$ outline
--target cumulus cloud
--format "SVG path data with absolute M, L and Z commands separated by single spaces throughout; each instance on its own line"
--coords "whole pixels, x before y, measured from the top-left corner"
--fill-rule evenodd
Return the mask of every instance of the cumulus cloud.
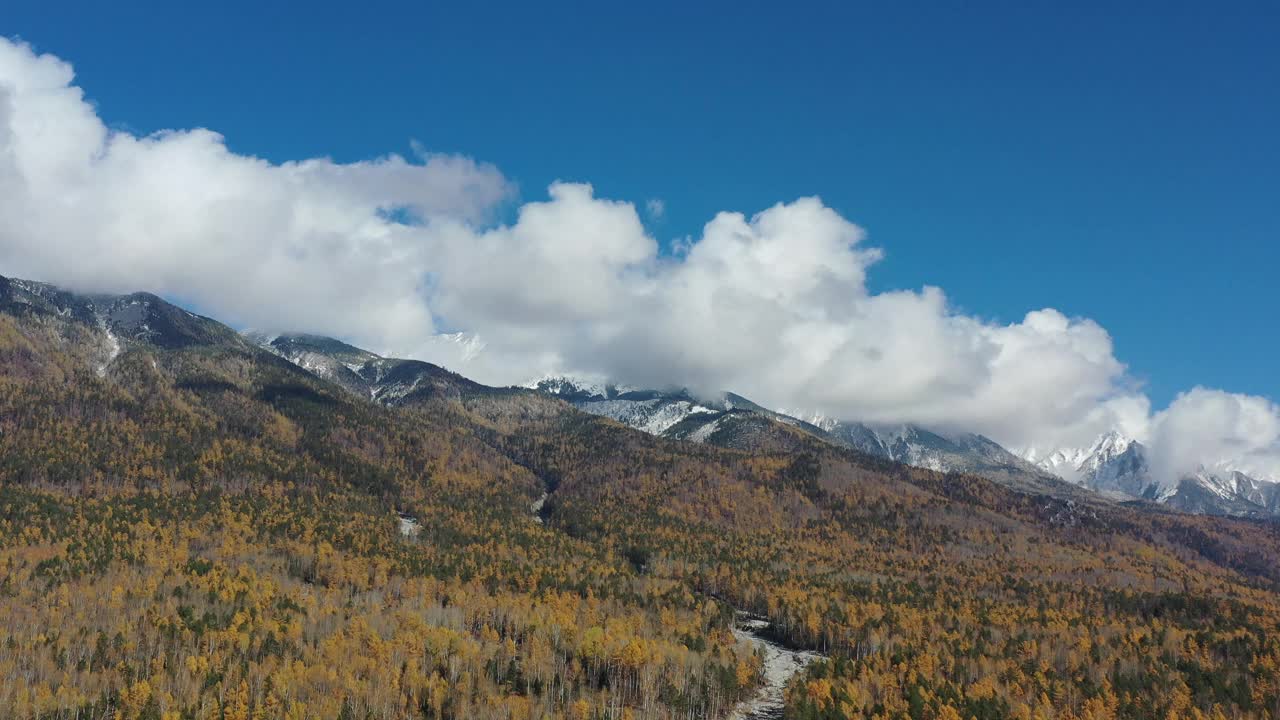
M 1157 413 L 1152 420 L 1149 444 L 1153 452 L 1153 474 L 1158 478 L 1175 477 L 1201 465 L 1229 467 L 1257 477 L 1280 480 L 1280 406 L 1265 398 L 1197 387 L 1178 396 L 1168 408 Z
M 0 265 L 7 273 L 44 278 L 87 290 L 125 291 L 143 288 L 178 298 L 240 324 L 294 326 L 390 342 L 393 338 L 432 331 L 433 319 L 424 301 L 425 244 L 420 233 L 392 218 L 446 218 L 477 223 L 510 194 L 509 184 L 495 168 L 455 156 L 421 156 L 413 161 L 394 155 L 367 162 L 340 164 L 324 159 L 277 164 L 231 152 L 218 134 L 207 130 L 168 131 L 142 137 L 108 129 L 73 82 L 72 67 L 55 57 L 35 54 L 30 47 L 0 39 Z
M 589 184 L 555 182 L 545 198 L 523 204 L 510 224 L 494 224 L 495 209 L 512 198 L 511 185 L 496 168 L 462 157 L 422 153 L 344 164 L 321 158 L 278 164 L 232 153 L 217 133 L 197 128 L 141 136 L 108 129 L 78 88 L 67 62 L 0 38 L 0 272 L 91 290 L 160 292 L 241 326 L 327 333 L 378 351 L 432 360 L 492 384 L 515 383 L 547 372 L 581 372 L 652 387 L 679 384 L 707 392 L 730 389 L 774 407 L 802 408 L 848 419 L 902 421 L 981 432 L 1011 447 L 1082 446 L 1115 427 L 1150 443 L 1162 466 L 1179 471 L 1229 455 L 1278 476 L 1277 407 L 1263 399 L 1196 388 L 1156 414 L 1114 354 L 1111 336 L 1095 322 L 1050 309 L 1033 310 L 1015 323 L 998 323 L 956 312 L 940 288 L 871 293 L 865 279 L 882 255 L 856 226 L 814 197 L 778 204 L 751 216 L 724 211 L 667 254 L 647 231 L 634 204 L 598 198 Z M 643 210 L 651 220 L 662 212 L 652 201 Z
M 751 217 L 732 212 L 718 214 L 680 256 L 662 257 L 630 205 L 594 198 L 590 186 L 556 184 L 548 202 L 527 204 L 515 224 L 480 233 L 458 223 L 435 234 L 436 258 L 445 267 L 432 290 L 433 309 L 459 327 L 480 333 L 486 350 L 464 368 L 472 374 L 497 383 L 544 372 L 580 371 L 648 387 L 677 382 L 708 393 L 729 387 L 773 407 L 805 408 L 835 416 L 885 422 L 907 420 L 979 430 L 1016 446 L 1046 440 L 1087 443 L 1143 401 L 1125 387 L 1124 366 L 1114 358 L 1110 336 L 1095 323 L 1042 309 L 1011 325 L 989 323 L 953 312 L 940 288 L 871 294 L 864 279 L 882 252 L 866 246 L 864 232 L 814 197 L 774 206 Z

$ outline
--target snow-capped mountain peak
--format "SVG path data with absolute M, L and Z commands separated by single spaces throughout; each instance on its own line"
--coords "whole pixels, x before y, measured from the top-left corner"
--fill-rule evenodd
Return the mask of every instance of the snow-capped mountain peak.
M 1083 462 L 1088 467 L 1094 468 L 1125 453 L 1133 446 L 1135 440 L 1117 431 L 1111 431 L 1102 435 L 1089 450 Z
M 1043 453 L 1030 450 L 1023 453 L 1023 457 L 1070 482 L 1119 498 L 1139 498 L 1163 503 L 1190 512 L 1238 515 L 1266 515 L 1280 511 L 1280 484 L 1252 477 L 1238 470 L 1229 462 L 1199 467 L 1195 471 L 1168 477 L 1155 477 L 1148 460 L 1146 447 L 1136 440 L 1115 430 L 1102 435 L 1088 448 L 1066 448 Z
M 615 386 L 601 378 L 586 376 L 579 376 L 551 373 L 521 384 L 520 387 L 536 390 L 548 394 L 569 398 L 589 398 L 608 399 L 611 395 L 611 389 L 615 395 L 620 390 Z
M 1154 493 L 1143 446 L 1131 437 L 1117 431 L 1111 431 L 1099 436 L 1088 448 L 1061 448 L 1043 453 L 1032 450 L 1023 451 L 1022 456 L 1041 468 L 1075 484 L 1104 493 L 1135 497 L 1149 497 Z
M 1099 436 L 1089 447 L 1061 448 L 1045 451 L 1035 448 L 1028 448 L 1018 453 L 1026 460 L 1074 484 L 1098 489 L 1095 477 L 1100 470 L 1134 449 L 1137 444 L 1134 439 L 1117 431 L 1111 431 Z

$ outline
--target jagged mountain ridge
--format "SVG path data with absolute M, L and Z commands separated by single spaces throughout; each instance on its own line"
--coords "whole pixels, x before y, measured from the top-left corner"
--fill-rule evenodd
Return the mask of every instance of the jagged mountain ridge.
M 407 405 L 435 398 L 454 399 L 520 393 L 557 397 L 584 411 L 657 436 L 743 450 L 787 450 L 803 445 L 802 436 L 811 436 L 879 458 L 937 470 L 971 472 L 1026 489 L 1045 490 L 1036 483 L 1014 482 L 991 471 L 999 464 L 1010 465 L 998 445 L 976 436 L 962 440 L 996 458 L 998 463 L 983 463 L 965 455 L 961 444 L 916 427 L 899 434 L 895 442 L 859 443 L 857 432 L 874 433 L 869 427 L 850 424 L 831 425 L 830 430 L 786 414 L 770 410 L 732 392 L 712 398 L 696 398 L 686 390 L 645 390 L 565 378 L 546 378 L 525 388 L 496 388 L 482 385 L 431 363 L 385 357 L 326 336 L 302 334 L 237 333 L 215 320 L 191 313 L 148 293 L 81 295 L 42 283 L 0 277 L 0 307 L 14 314 L 35 313 L 74 319 L 101 332 L 99 369 L 102 373 L 131 342 L 163 348 L 222 345 L 246 352 L 267 352 L 365 399 L 387 406 Z M 938 460 L 938 448 L 945 448 L 946 462 Z
M 1145 448 L 1139 443 L 1115 431 L 1101 435 L 1090 447 L 1060 449 L 1042 455 L 1033 450 L 1023 451 L 1024 458 L 1070 482 L 1103 493 L 1114 493 L 1123 497 L 1156 499 L 1160 494 L 1149 476 Z

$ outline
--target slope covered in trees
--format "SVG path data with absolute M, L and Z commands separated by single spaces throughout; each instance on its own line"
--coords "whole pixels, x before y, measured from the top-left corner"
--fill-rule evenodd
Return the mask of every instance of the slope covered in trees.
M 0 286 L 0 708 L 12 717 L 234 718 L 267 717 L 635 718 L 722 717 L 759 682 L 760 660 L 730 633 L 735 607 L 768 616 L 783 642 L 826 651 L 832 660 L 815 664 L 787 691 L 790 717 L 1275 717 L 1280 714 L 1280 536 L 1274 526 L 1021 494 L 979 478 L 913 469 L 842 450 L 780 424 L 761 428 L 772 440 L 747 450 L 696 445 L 648 436 L 535 393 L 490 390 L 429 366 L 430 386 L 383 407 L 246 342 L 224 327 L 144 296 L 129 316 L 89 310 L 48 290 L 36 296 Z M 400 514 L 416 519 L 417 535 L 399 533 Z M 548 491 L 538 523 L 530 506 Z

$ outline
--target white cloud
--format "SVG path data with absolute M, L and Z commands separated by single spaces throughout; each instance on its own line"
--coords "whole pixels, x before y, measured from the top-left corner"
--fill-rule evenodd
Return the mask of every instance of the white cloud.
M 660 220 L 665 217 L 666 209 L 665 202 L 659 198 L 652 198 L 646 201 L 645 206 L 646 213 L 651 220 Z
M 477 234 L 457 225 L 434 253 L 451 269 L 440 274 L 432 306 L 455 325 L 481 334 L 487 350 L 464 370 L 495 383 L 562 369 L 603 375 L 637 385 L 685 384 L 708 391 L 731 388 L 771 406 L 806 407 L 833 415 L 871 420 L 908 420 L 976 429 L 1020 446 L 1050 437 L 1055 441 L 1087 443 L 1140 400 L 1125 388 L 1124 366 L 1113 357 L 1110 336 L 1092 321 L 1068 318 L 1053 310 L 1036 311 L 1014 325 L 996 325 L 952 312 L 939 288 L 871 295 L 864 284 L 867 271 L 881 256 L 880 250 L 863 247 L 864 232 L 813 197 L 775 206 L 751 217 L 721 212 L 680 257 L 663 258 L 629 206 L 592 198 L 589 186 L 555 185 L 550 202 L 526 206 L 539 211 L 536 224 L 527 209 L 514 226 Z M 579 254 L 586 252 L 594 264 L 587 271 Z
M 368 162 L 340 164 L 321 158 L 280 165 L 230 152 L 219 135 L 208 130 L 170 131 L 143 137 L 109 130 L 74 85 L 71 66 L 49 55 L 36 56 L 29 47 L 0 39 L 0 268 L 10 274 L 34 276 L 88 290 L 123 291 L 143 288 L 178 297 L 240 324 L 287 325 L 389 342 L 395 337 L 431 332 L 433 322 L 422 293 L 425 243 L 419 230 L 384 219 L 390 213 L 478 222 L 509 195 L 510 187 L 497 169 L 455 156 L 426 156 L 416 163 L 394 155 Z
M 1152 420 L 1150 443 L 1153 453 L 1153 472 L 1157 478 L 1169 478 L 1200 466 L 1224 465 L 1258 477 L 1280 479 L 1280 406 L 1264 398 L 1197 387 L 1178 396 L 1168 408 L 1156 414 Z
M 685 384 L 703 390 L 733 389 L 770 406 L 807 408 L 850 419 L 908 421 L 980 431 L 1011 447 L 1083 445 L 1112 427 L 1150 441 L 1162 467 L 1185 469 L 1230 454 L 1277 475 L 1277 407 L 1262 399 L 1197 389 L 1155 415 L 1117 358 L 1108 332 L 1092 321 L 1044 308 L 1008 325 L 958 313 L 939 288 L 871 294 L 864 281 L 882 252 L 866 245 L 865 232 L 813 197 L 777 205 L 752 216 L 722 212 L 672 254 L 662 254 L 633 204 L 597 198 L 589 184 L 555 183 L 545 200 L 525 203 L 511 225 L 487 224 L 512 187 L 495 168 L 463 157 L 424 154 L 345 164 L 324 159 L 278 164 L 230 152 L 218 134 L 200 129 L 141 136 L 109 131 L 74 83 L 69 64 L 0 38 L 0 272 L 94 290 L 146 289 L 174 296 L 240 326 L 330 333 L 379 351 L 422 357 L 491 383 L 513 383 L 550 371 L 583 372 L 641 385 Z M 662 204 L 649 201 L 646 216 L 660 217 Z

